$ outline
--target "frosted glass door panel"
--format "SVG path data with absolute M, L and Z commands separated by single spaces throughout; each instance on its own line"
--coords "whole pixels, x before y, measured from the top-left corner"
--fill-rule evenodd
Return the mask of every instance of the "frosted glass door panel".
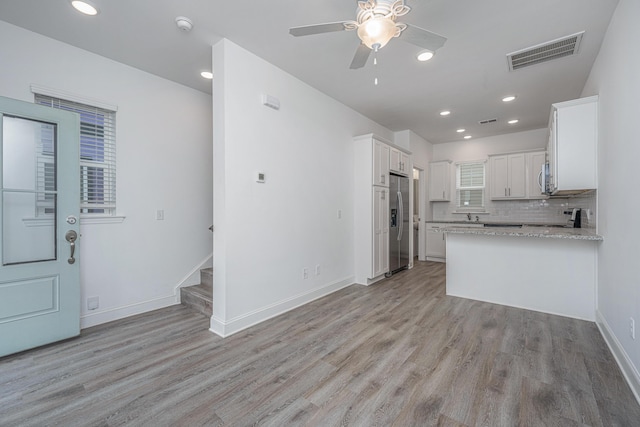
M 56 146 L 55 141 L 56 125 L 33 120 L 4 115 L 2 119 L 2 226 L 3 230 L 2 253 L 2 265 L 53 260 L 56 259 L 55 229 L 57 190 L 55 174 L 56 168 Z

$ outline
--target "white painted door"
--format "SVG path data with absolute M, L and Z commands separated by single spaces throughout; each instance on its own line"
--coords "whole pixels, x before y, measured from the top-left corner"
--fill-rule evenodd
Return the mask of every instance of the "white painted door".
M 78 335 L 80 328 L 80 296 L 78 250 L 79 224 L 79 118 L 77 114 L 2 97 L 0 99 L 0 356 L 6 355 Z

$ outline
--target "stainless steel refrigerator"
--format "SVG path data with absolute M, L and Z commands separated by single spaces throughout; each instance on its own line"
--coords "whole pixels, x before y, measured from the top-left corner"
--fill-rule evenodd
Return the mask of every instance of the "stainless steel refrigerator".
M 389 252 L 390 257 L 389 264 L 389 270 L 391 274 L 409 266 L 409 237 L 412 230 L 410 219 L 409 201 L 410 181 L 408 178 L 394 175 L 390 175 L 389 200 L 390 209 Z

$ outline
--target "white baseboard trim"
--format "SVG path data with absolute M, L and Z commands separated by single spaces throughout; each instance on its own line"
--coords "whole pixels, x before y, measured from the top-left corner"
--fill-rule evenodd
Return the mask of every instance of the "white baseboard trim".
M 96 312 L 91 312 L 81 316 L 81 329 L 83 329 L 127 317 L 170 306 L 176 304 L 175 295 L 171 295 L 151 300 L 142 302 Z
M 196 285 L 200 283 L 200 270 L 204 268 L 209 268 L 213 266 L 213 253 L 208 255 L 189 272 L 186 276 L 182 278 L 179 282 L 174 288 L 175 302 L 180 304 L 180 288 L 185 286 Z
M 640 405 L 640 374 L 608 324 L 606 320 L 598 309 L 596 312 L 596 324 L 600 332 L 612 353 L 634 395 Z
M 354 277 L 349 277 L 299 295 L 298 295 L 251 312 L 236 317 L 227 321 L 215 317 L 215 313 L 211 318 L 210 323 L 210 331 L 224 338 L 267 320 L 289 311 L 346 287 L 354 284 Z

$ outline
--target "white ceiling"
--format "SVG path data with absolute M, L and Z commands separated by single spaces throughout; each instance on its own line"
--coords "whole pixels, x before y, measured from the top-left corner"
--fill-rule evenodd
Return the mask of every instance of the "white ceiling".
M 359 42 L 355 32 L 337 32 L 296 38 L 287 34 L 290 27 L 355 19 L 356 0 L 297 1 L 293 0 L 90 0 L 102 12 L 94 17 L 82 16 L 71 7 L 68 0 L 0 0 L 0 19 L 205 92 L 211 93 L 211 83 L 202 79 L 198 72 L 211 68 L 211 46 L 223 36 L 394 131 L 410 129 L 432 143 L 456 141 L 463 137 L 454 130 L 462 126 L 475 138 L 540 128 L 547 125 L 550 104 L 579 97 L 618 0 L 406 0 L 412 12 L 398 20 L 447 36 L 448 40 L 431 61 L 420 63 L 414 57 L 421 49 L 395 38 L 378 53 L 378 64 L 375 68 L 370 60 L 363 69 L 350 70 L 349 66 Z M 508 72 L 506 54 L 575 33 L 585 31 L 579 55 Z M 177 16 L 187 16 L 195 26 L 190 33 L 182 33 L 173 22 Z M 516 101 L 505 105 L 500 98 L 509 94 L 518 95 Z M 479 126 L 478 121 L 497 117 L 497 123 Z M 444 109 L 452 110 L 451 116 L 442 117 L 437 113 Z M 516 126 L 505 122 L 513 117 L 521 120 Z M 376 75 L 380 85 L 372 84 Z

